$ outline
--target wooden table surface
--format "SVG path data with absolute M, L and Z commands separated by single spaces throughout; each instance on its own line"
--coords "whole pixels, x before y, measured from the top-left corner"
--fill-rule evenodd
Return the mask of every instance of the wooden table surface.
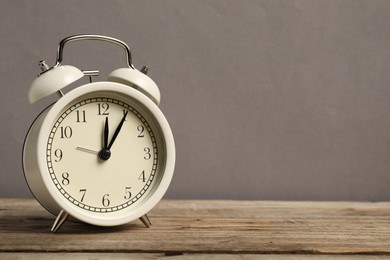
M 148 214 L 152 222 L 151 228 L 145 228 L 141 222 L 137 221 L 118 227 L 97 227 L 79 223 L 66 222 L 56 234 L 49 231 L 55 217 L 47 213 L 34 199 L 0 199 L 0 259 L 29 259 L 33 257 L 44 259 L 66 259 L 70 257 L 74 259 L 119 259 L 132 257 L 138 259 L 153 259 L 162 257 L 176 259 L 303 259 L 314 257 L 318 259 L 386 259 L 390 258 L 390 202 L 373 203 L 367 202 L 302 202 L 256 201 L 163 200 Z

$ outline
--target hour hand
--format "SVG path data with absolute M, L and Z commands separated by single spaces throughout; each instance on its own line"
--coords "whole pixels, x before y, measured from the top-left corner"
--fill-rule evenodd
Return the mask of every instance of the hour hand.
M 108 121 L 108 117 L 106 117 L 104 128 L 103 141 L 103 149 L 107 149 L 108 147 L 108 140 L 109 130 Z
M 103 140 L 103 146 L 102 150 L 98 153 L 99 158 L 103 160 L 107 160 L 110 158 L 111 154 L 111 153 L 108 147 L 108 138 L 109 132 L 108 117 L 106 117 L 105 124 L 104 123 Z

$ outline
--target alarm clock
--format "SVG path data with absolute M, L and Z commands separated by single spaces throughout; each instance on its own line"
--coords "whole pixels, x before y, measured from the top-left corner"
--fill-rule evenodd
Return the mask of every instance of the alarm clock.
M 173 176 L 175 161 L 175 148 L 173 135 L 167 120 L 159 108 L 160 92 L 155 82 L 146 75 L 148 67 L 137 70 L 133 64 L 130 48 L 122 41 L 108 36 L 83 34 L 71 36 L 62 40 L 58 46 L 56 64 L 50 68 L 45 61 L 39 62 L 42 72 L 31 84 L 28 96 L 31 103 L 58 92 L 59 99 L 41 112 L 33 122 L 26 136 L 23 148 L 23 167 L 25 178 L 33 195 L 42 206 L 56 217 L 51 230 L 55 233 L 67 219 L 100 226 L 113 226 L 120 225 L 139 219 L 148 227 L 152 225 L 147 214 L 161 199 L 167 190 Z M 92 77 L 98 75 L 98 71 L 83 71 L 73 66 L 62 64 L 64 48 L 68 43 L 88 40 L 104 41 L 118 45 L 125 50 L 127 67 L 117 69 L 110 73 L 107 80 L 92 82 Z M 90 77 L 90 83 L 84 84 L 64 93 L 62 89 L 85 76 Z

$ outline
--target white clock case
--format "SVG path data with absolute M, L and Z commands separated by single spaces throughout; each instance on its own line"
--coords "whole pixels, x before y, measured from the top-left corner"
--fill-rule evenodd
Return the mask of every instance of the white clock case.
M 30 189 L 35 197 L 40 203 L 45 208 L 54 215 L 58 215 L 62 209 L 74 218 L 90 224 L 102 226 L 112 226 L 124 224 L 137 219 L 146 214 L 159 202 L 167 190 L 173 176 L 175 161 L 175 147 L 172 132 L 166 119 L 156 104 L 148 97 L 139 91 L 131 87 L 119 83 L 106 81 L 91 83 L 79 87 L 69 92 L 61 98 L 54 104 L 42 112 L 33 123 L 26 137 L 23 149 L 23 168 L 26 179 Z M 165 144 L 163 148 L 166 155 L 166 160 L 163 166 L 163 175 L 156 187 L 140 204 L 130 210 L 123 210 L 123 214 L 106 215 L 99 213 L 93 213 L 87 212 L 71 203 L 64 197 L 59 192 L 52 182 L 47 166 L 46 157 L 46 147 L 49 134 L 53 124 L 62 109 L 75 99 L 83 95 L 98 91 L 110 91 L 129 96 L 136 100 L 150 112 L 159 126 Z

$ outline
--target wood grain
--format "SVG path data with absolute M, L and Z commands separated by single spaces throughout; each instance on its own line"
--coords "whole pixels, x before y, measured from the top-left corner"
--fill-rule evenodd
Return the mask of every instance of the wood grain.
M 160 259 L 162 258 L 172 260 L 236 260 L 304 260 L 315 259 L 322 260 L 326 260 L 330 259 L 335 260 L 348 260 L 352 259 L 357 260 L 378 260 L 389 259 L 389 256 L 381 255 L 310 255 L 290 254 L 286 255 L 280 254 L 193 254 L 173 255 L 140 253 L 62 253 L 22 253 L 15 252 L 11 253 L 0 253 L 0 259 L 5 260 L 29 260 L 33 259 L 46 260 L 66 260 L 70 259 L 75 260 L 83 260 L 87 259 L 96 260 L 109 260 L 128 259 L 147 260 Z
M 138 221 L 117 227 L 97 227 L 79 223 L 66 222 L 57 235 L 50 232 L 54 217 L 45 211 L 34 199 L 0 199 L 0 251 L 9 255 L 17 254 L 22 257 L 24 252 L 33 253 L 53 252 L 60 253 L 107 253 L 140 254 L 152 258 L 159 255 L 170 256 L 180 255 L 184 257 L 219 254 L 247 255 L 249 260 L 253 254 L 306 254 L 373 255 L 390 255 L 390 203 L 386 202 L 373 203 L 367 202 L 284 202 L 262 201 L 202 201 L 164 200 L 148 214 L 153 224 L 148 230 Z

